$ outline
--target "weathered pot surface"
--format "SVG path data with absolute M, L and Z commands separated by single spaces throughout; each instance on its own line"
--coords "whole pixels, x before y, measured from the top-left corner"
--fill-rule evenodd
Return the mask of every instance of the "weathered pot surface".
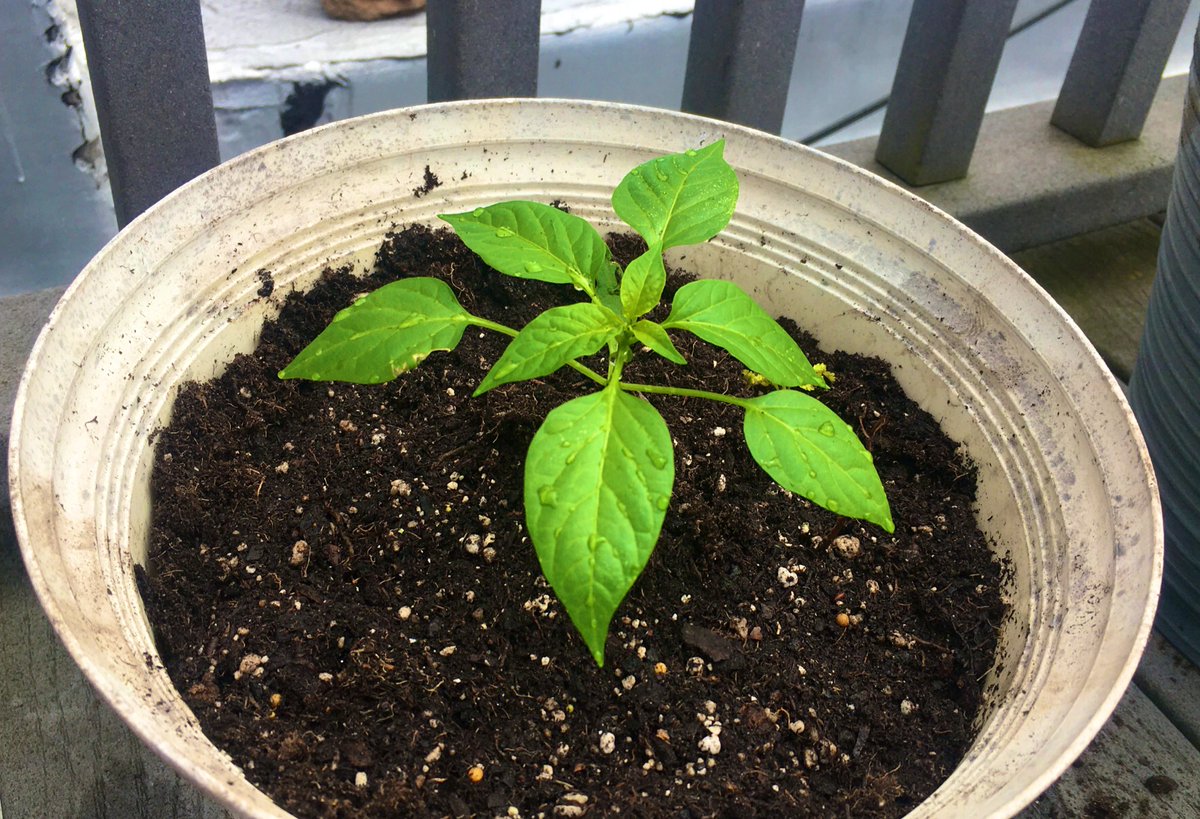
M 17 531 L 33 585 L 61 638 L 94 685 L 141 737 L 190 779 L 232 809 L 254 816 L 286 816 L 206 739 L 160 665 L 133 578 L 133 566 L 145 560 L 153 431 L 163 424 L 181 382 L 215 375 L 236 352 L 251 350 L 257 331 L 291 289 L 307 287 L 327 264 L 367 265 L 388 227 L 511 198 L 568 200 L 574 212 L 600 225 L 613 225 L 608 196 L 626 170 L 649 158 L 724 137 L 743 190 L 728 230 L 706 245 L 675 254 L 697 273 L 738 280 L 771 311 L 798 316 L 825 346 L 886 357 L 906 390 L 964 445 L 980 470 L 980 526 L 1012 563 L 1011 605 L 976 742 L 955 772 L 912 816 L 1011 816 L 1045 789 L 1089 743 L 1123 694 L 1148 635 L 1161 576 L 1162 538 L 1157 492 L 1144 446 L 1117 384 L 1071 320 L 1010 261 L 950 217 L 871 174 L 801 146 L 737 126 L 670 112 L 585 101 L 493 100 L 424 106 L 337 123 L 269 145 L 225 164 L 174 193 L 122 231 L 84 270 L 52 314 L 29 360 L 15 407 L 10 449 L 10 486 Z M 258 296 L 262 267 L 274 275 L 274 294 Z M 427 165 L 443 184 L 419 196 Z

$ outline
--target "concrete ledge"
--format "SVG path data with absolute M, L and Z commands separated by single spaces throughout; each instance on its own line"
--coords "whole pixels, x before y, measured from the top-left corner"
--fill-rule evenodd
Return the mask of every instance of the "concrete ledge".
M 1180 132 L 1187 77 L 1166 78 L 1161 84 L 1140 139 L 1095 150 L 1049 124 L 1054 101 L 1026 105 L 986 115 L 967 178 L 915 188 L 904 183 L 874 160 L 876 137 L 832 145 L 823 150 L 876 173 L 908 189 L 960 219 L 1002 250 L 1011 252 L 1133 220 L 1165 210 Z

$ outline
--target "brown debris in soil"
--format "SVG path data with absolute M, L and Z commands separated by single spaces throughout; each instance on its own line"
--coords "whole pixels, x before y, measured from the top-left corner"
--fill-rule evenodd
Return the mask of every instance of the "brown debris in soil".
M 441 181 L 439 177 L 431 171 L 430 166 L 426 165 L 424 169 L 423 182 L 412 190 L 413 195 L 419 199 L 441 185 Z
M 802 348 L 838 375 L 824 400 L 858 429 L 873 452 L 891 499 L 897 534 L 835 516 L 775 486 L 747 455 L 736 408 L 709 402 L 654 397 L 676 440 L 676 489 L 657 550 L 612 624 L 605 668 L 597 668 L 543 579 L 523 529 L 521 485 L 525 448 L 545 413 L 590 385 L 572 371 L 469 396 L 507 340 L 470 329 L 455 352 L 436 354 L 397 381 L 375 387 L 281 381 L 274 375 L 354 296 L 403 275 L 437 275 L 448 281 L 468 310 L 516 327 L 571 292 L 490 272 L 451 235 L 414 226 L 388 240 L 366 281 L 332 270 L 307 298 L 292 294 L 253 355 L 239 356 L 221 378 L 184 389 L 156 452 L 151 563 L 144 589 L 163 661 L 208 735 L 281 805 L 300 816 L 499 815 L 514 807 L 523 816 L 660 816 L 901 815 L 934 790 L 965 753 L 1001 616 L 999 568 L 973 520 L 974 473 L 929 417 L 904 396 L 883 362 L 821 351 L 801 333 Z M 739 364 L 714 347 L 680 336 L 688 368 L 640 356 L 628 378 L 751 395 Z M 617 238 L 615 253 L 626 261 L 637 243 Z

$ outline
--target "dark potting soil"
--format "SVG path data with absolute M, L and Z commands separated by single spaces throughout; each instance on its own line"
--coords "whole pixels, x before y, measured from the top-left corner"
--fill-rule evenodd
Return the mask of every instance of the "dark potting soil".
M 366 280 L 330 270 L 308 295 L 289 294 L 279 320 L 265 327 L 257 351 L 237 358 L 221 378 L 185 387 L 157 444 L 150 567 L 139 575 L 163 661 L 208 736 L 278 803 L 300 816 L 789 816 L 902 815 L 935 789 L 966 752 L 1001 617 L 1001 571 L 972 516 L 975 475 L 956 445 L 902 393 L 882 361 L 823 351 L 797 330 L 803 349 L 837 375 L 823 399 L 853 425 L 873 453 L 891 502 L 897 533 L 837 517 L 774 485 L 747 454 L 738 409 L 709 401 L 652 396 L 676 440 L 676 485 L 657 550 L 612 623 L 605 668 L 597 668 L 544 580 L 523 529 L 522 472 L 527 444 L 547 411 L 593 385 L 571 371 L 470 396 L 508 339 L 470 329 L 453 353 L 437 353 L 393 383 L 371 387 L 278 380 L 275 374 L 355 296 L 401 276 L 434 275 L 447 280 L 468 310 L 518 328 L 540 310 L 576 295 L 568 288 L 512 279 L 488 270 L 451 235 L 415 226 L 389 238 Z M 629 379 L 755 395 L 736 360 L 692 337 L 675 339 L 691 366 L 678 367 L 644 354 L 626 369 Z M 638 249 L 630 238 L 615 238 L 616 256 L 627 261 Z M 666 298 L 686 279 L 673 275 Z

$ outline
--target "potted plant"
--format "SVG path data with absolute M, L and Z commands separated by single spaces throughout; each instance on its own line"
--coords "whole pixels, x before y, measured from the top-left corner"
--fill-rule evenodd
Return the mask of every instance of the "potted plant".
M 871 457 L 849 424 L 804 391 L 828 388 L 824 367 L 814 367 L 791 337 L 736 285 L 720 280 L 692 281 L 675 292 L 670 313 L 661 324 L 647 317 L 660 303 L 668 279 L 662 253 L 669 249 L 710 240 L 728 224 L 737 201 L 738 177 L 722 156 L 723 141 L 648 161 L 625 176 L 612 196 L 615 210 L 648 245 L 621 273 L 599 233 L 580 218 L 537 202 L 513 201 L 441 217 L 488 266 L 512 277 L 571 286 L 590 300 L 548 308 L 518 331 L 466 311 L 445 282 L 433 277 L 405 278 L 385 286 L 342 311 L 279 375 L 283 378 L 373 384 L 390 381 L 440 350 L 453 349 L 472 325 L 514 337 L 474 391 L 475 397 L 504 384 L 536 379 L 569 365 L 603 388 L 552 409 L 532 440 L 525 462 L 524 505 L 528 531 L 546 577 L 601 667 L 609 625 L 618 606 L 639 575 L 657 541 L 673 489 L 674 459 L 670 430 L 654 407 L 631 397 L 630 392 L 702 399 L 733 405 L 744 411 L 744 432 L 752 457 L 780 486 L 846 517 L 866 519 L 893 533 L 890 508 Z M 772 389 L 752 399 L 670 385 L 632 384 L 621 376 L 639 346 L 678 365 L 688 364 L 666 332 L 685 331 L 726 351 L 749 368 L 748 377 Z M 579 361 L 608 348 L 607 371 L 602 376 Z
M 768 136 L 683 115 L 590 103 L 492 101 L 435 106 L 339 123 L 237 159 L 177 192 L 122 233 L 86 270 L 58 307 L 31 358 L 14 416 L 11 464 L 14 515 L 33 583 L 68 647 L 104 695 L 143 737 L 208 791 L 246 814 L 283 815 L 203 736 L 158 662 L 133 579 L 134 565 L 144 565 L 153 434 L 167 418 L 180 383 L 216 374 L 235 353 L 249 350 L 265 318 L 279 309 L 272 293 L 307 288 L 329 264 L 363 263 L 392 221 L 429 222 L 440 211 L 470 212 L 501 197 L 568 198 L 579 215 L 608 225 L 607 194 L 619 173 L 656 155 L 726 137 L 731 162 L 744 180 L 740 210 L 717 239 L 672 257 L 720 278 L 740 280 L 773 312 L 799 315 L 823 346 L 883 355 L 902 384 L 963 445 L 980 472 L 978 518 L 995 547 L 1007 550 L 1011 615 L 1001 626 L 1001 646 L 975 744 L 950 779 L 917 810 L 922 815 L 1009 815 L 1043 789 L 1092 738 L 1127 684 L 1154 610 L 1161 550 L 1154 491 L 1143 448 L 1115 385 L 1071 322 L 999 254 L 944 215 L 859 170 Z M 432 167 L 447 183 L 413 196 Z M 57 380 L 67 360 L 82 367 L 69 384 Z

